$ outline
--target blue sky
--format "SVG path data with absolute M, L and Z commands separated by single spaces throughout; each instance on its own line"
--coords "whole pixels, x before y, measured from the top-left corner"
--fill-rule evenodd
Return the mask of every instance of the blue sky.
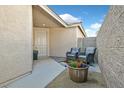
M 50 8 L 59 15 L 60 15 L 60 17 L 68 23 L 71 23 L 78 22 L 82 21 L 82 24 L 85 30 L 89 37 L 96 36 L 96 33 L 99 29 L 100 28 L 103 21 L 108 12 L 109 8 L 109 6 L 105 5 L 49 5 L 51 6 L 47 6 Z

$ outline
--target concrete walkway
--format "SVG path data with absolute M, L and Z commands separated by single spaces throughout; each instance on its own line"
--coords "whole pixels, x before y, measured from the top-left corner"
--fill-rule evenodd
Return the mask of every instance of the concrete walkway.
M 32 74 L 27 76 L 12 83 L 5 87 L 14 88 L 41 88 L 45 87 L 62 72 L 65 70 L 65 67 L 64 67 L 58 63 L 53 60 L 54 59 L 48 58 L 44 58 L 46 59 L 39 60 L 35 62 L 34 68 Z

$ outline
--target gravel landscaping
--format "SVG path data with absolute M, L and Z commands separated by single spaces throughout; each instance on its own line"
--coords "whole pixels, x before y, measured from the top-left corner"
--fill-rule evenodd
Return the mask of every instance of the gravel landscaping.
M 70 80 L 67 68 L 64 72 L 63 72 L 56 78 L 46 87 L 49 88 L 105 88 L 106 87 L 102 74 L 99 72 L 97 72 L 89 71 L 88 76 L 88 81 L 84 83 L 76 83 L 71 80 Z

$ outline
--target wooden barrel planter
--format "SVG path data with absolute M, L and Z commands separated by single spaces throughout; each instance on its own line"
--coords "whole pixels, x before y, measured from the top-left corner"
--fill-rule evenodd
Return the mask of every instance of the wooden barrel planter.
M 69 66 L 68 65 L 69 70 L 69 74 L 70 78 L 72 81 L 80 83 L 85 82 L 87 81 L 88 71 L 89 66 L 87 64 L 85 67 L 81 68 L 76 68 Z

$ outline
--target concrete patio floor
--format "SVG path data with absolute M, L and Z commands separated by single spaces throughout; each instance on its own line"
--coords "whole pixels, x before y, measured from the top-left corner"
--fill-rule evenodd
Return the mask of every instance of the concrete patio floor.
M 50 58 L 44 58 L 44 59 L 36 61 L 35 62 L 32 74 L 31 74 L 20 79 L 15 81 L 12 83 L 4 87 L 13 88 L 41 88 L 45 87 L 56 77 L 65 70 L 65 67 L 64 67 L 52 59 Z

